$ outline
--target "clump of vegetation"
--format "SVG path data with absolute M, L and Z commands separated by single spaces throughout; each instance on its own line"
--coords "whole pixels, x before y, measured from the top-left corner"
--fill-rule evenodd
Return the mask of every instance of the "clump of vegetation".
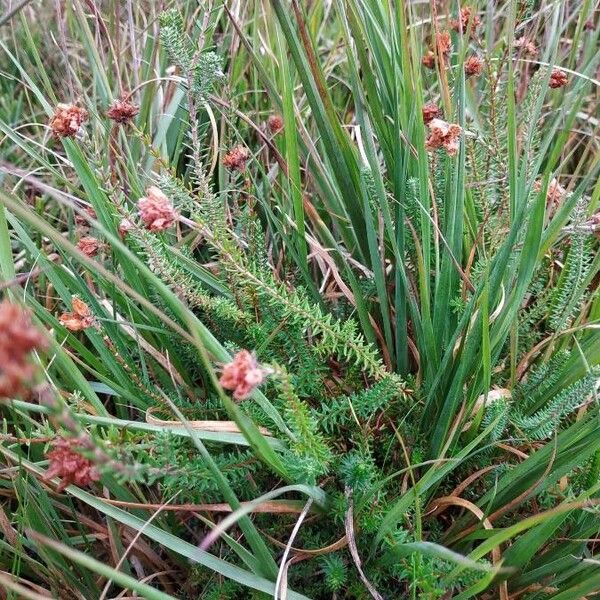
M 411 3 L 361 0 L 241 2 L 43 2 L 29 0 L 0 15 L 0 174 L 0 408 L 1 416 L 0 588 L 6 598 L 261 598 L 568 599 L 589 597 L 600 589 L 597 506 L 600 492 L 598 234 L 600 197 L 597 125 L 598 31 L 591 2 Z

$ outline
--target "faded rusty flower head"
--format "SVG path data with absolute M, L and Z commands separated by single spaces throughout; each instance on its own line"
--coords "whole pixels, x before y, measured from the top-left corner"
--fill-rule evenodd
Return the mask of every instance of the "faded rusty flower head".
M 95 325 L 96 321 L 87 304 L 77 297 L 72 297 L 72 306 L 73 312 L 65 312 L 58 318 L 61 325 L 74 332 L 80 331 Z
M 435 118 L 428 125 L 430 133 L 426 141 L 426 148 L 431 151 L 440 148 L 444 148 L 449 155 L 454 155 L 458 152 L 460 145 L 460 136 L 462 129 L 458 124 L 450 124 L 440 119 Z
M 127 233 L 134 229 L 134 224 L 127 218 L 123 218 L 119 224 L 118 228 L 118 232 L 121 238 L 125 237 Z
M 248 160 L 249 160 L 250 156 L 249 150 L 245 146 L 238 145 L 232 149 L 223 157 L 222 164 L 227 168 L 231 170 L 244 171 Z
M 96 238 L 88 236 L 80 238 L 76 245 L 76 247 L 88 257 L 92 257 L 96 255 L 101 245 L 101 243 Z
M 271 134 L 275 135 L 282 131 L 284 126 L 284 122 L 282 116 L 278 114 L 274 114 L 268 117 L 267 126 Z
M 513 46 L 518 49 L 522 49 L 524 53 L 532 57 L 537 56 L 538 50 L 536 46 L 529 38 L 525 37 L 521 37 L 513 42 Z
M 75 222 L 78 226 L 83 227 L 89 227 L 89 221 L 83 214 L 77 213 L 75 215 Z M 97 215 L 94 209 L 90 206 L 83 208 L 85 213 L 89 216 L 90 219 L 97 219 Z
M 139 112 L 139 107 L 131 102 L 130 102 L 128 94 L 123 94 L 123 96 L 119 99 L 114 100 L 106 114 L 112 120 L 118 123 L 123 124 L 127 123 L 133 119 Z
M 83 123 L 87 121 L 88 117 L 88 113 L 85 109 L 72 104 L 61 104 L 57 105 L 55 112 L 50 121 L 49 125 L 54 136 L 58 138 L 73 137 L 77 135 L 81 132 Z
M 549 81 L 549 87 L 553 89 L 564 87 L 568 83 L 568 79 L 566 73 L 560 69 L 556 68 L 552 70 Z
M 49 467 L 43 478 L 45 481 L 57 476 L 61 478 L 61 481 L 57 488 L 58 493 L 62 491 L 69 485 L 74 484 L 81 487 L 87 486 L 100 479 L 100 474 L 92 461 L 85 457 L 76 450 L 83 447 L 81 440 L 71 438 L 67 439 L 61 437 L 56 439 L 52 444 L 52 449 L 46 455 L 50 462 Z
M 47 341 L 43 334 L 34 325 L 29 311 L 5 299 L 0 305 L 0 398 L 19 396 L 25 392 L 34 375 L 36 370 L 29 360 L 31 351 L 40 350 L 47 348 Z
M 146 192 L 146 196 L 141 198 L 137 203 L 140 216 L 146 227 L 151 231 L 158 232 L 166 230 L 174 223 L 178 216 L 178 214 L 167 196 L 156 186 L 150 186 Z
M 422 61 L 423 66 L 430 69 L 434 69 L 435 67 L 435 55 L 433 51 L 429 50 L 428 50 L 426 54 L 422 57 Z
M 422 112 L 423 120 L 425 124 L 429 124 L 432 120 L 441 116 L 441 112 L 439 108 L 435 102 L 429 102 L 422 106 Z
M 472 55 L 465 61 L 464 66 L 465 74 L 468 76 L 476 76 L 480 75 L 483 71 L 484 65 L 484 61 L 480 56 L 476 55 Z
M 436 40 L 439 50 L 445 59 L 449 55 L 452 49 L 452 43 L 450 33 L 447 31 L 442 31 L 437 35 Z
M 233 361 L 223 367 L 219 383 L 225 389 L 233 392 L 233 397 L 238 400 L 243 400 L 249 397 L 252 393 L 264 380 L 266 372 L 258 363 L 252 354 L 247 350 L 242 350 L 234 356 Z
M 480 17 L 476 14 L 473 14 L 471 7 L 463 7 L 460 11 L 460 17 L 456 19 L 451 19 L 450 24 L 453 30 L 457 31 L 459 33 L 466 33 L 468 29 L 470 20 L 471 22 L 471 36 L 474 36 L 476 28 L 480 25 L 481 21 Z

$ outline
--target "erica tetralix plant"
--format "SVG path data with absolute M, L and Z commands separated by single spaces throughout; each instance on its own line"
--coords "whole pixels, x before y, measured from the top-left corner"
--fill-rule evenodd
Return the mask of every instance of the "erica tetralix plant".
M 137 204 L 140 216 L 148 230 L 155 232 L 163 231 L 169 228 L 174 223 L 178 216 L 178 214 L 169 198 L 156 186 L 150 186 L 147 191 L 147 195 L 139 200 Z
M 267 370 L 260 366 L 255 357 L 247 350 L 240 350 L 234 357 L 232 362 L 227 364 L 223 367 L 221 376 L 219 382 L 222 387 L 227 390 L 233 391 L 233 397 L 237 400 L 243 400 L 249 397 L 252 393 L 264 380 L 267 374 Z
M 88 438 L 85 434 L 81 439 L 73 438 L 57 438 L 52 444 L 52 449 L 46 455 L 50 462 L 49 468 L 42 479 L 47 480 L 57 476 L 61 478 L 61 481 L 57 488 L 58 493 L 62 491 L 69 485 L 74 484 L 83 487 L 88 486 L 100 479 L 100 475 L 96 467 L 92 461 L 82 455 L 80 452 L 89 442 Z

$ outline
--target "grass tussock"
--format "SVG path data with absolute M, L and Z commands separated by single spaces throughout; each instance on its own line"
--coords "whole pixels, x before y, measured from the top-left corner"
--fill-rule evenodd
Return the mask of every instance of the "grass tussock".
M 599 589 L 600 422 L 597 391 L 600 358 L 598 72 L 598 8 L 589 0 L 426 3 L 365 0 L 153 1 L 4 2 L 0 16 L 0 328 L 0 598 L 155 599 L 324 598 L 530 600 L 592 598 Z

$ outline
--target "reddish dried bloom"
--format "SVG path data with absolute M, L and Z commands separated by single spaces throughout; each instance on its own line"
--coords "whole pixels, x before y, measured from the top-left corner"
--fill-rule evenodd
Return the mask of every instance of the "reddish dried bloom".
M 44 349 L 47 345 L 47 340 L 32 322 L 30 312 L 8 301 L 4 300 L 0 305 L 0 398 L 18 396 L 24 394 L 28 384 L 35 373 L 35 368 L 29 361 L 29 354 L 36 349 Z
M 142 197 L 138 202 L 138 207 L 139 213 L 146 227 L 151 231 L 157 232 L 166 230 L 174 223 L 178 216 L 171 202 L 163 192 L 154 185 L 148 188 L 146 197 Z
M 95 238 L 86 236 L 83 237 L 77 242 L 76 247 L 88 257 L 92 257 L 96 255 L 100 247 L 100 242 Z
M 80 226 L 84 227 L 89 225 L 88 219 L 83 215 L 79 213 L 75 213 L 75 223 Z M 92 219 L 96 219 L 97 215 L 95 211 L 92 207 L 85 207 L 84 212 Z
M 551 73 L 549 83 L 549 87 L 553 89 L 564 87 L 568 83 L 568 79 L 566 73 L 559 69 L 554 69 Z
M 62 479 L 57 488 L 58 493 L 62 491 L 69 485 L 74 484 L 81 487 L 87 486 L 100 479 L 100 475 L 97 469 L 91 461 L 77 452 L 77 448 L 82 446 L 81 441 L 74 439 L 57 438 L 52 445 L 53 449 L 46 454 L 50 462 L 48 469 L 43 477 L 44 480 L 49 480 L 54 477 L 58 476 Z
M 447 31 L 441 31 L 437 36 L 436 40 L 440 53 L 446 58 L 450 53 L 452 49 L 452 45 L 450 33 Z
M 129 101 L 129 96 L 125 93 L 121 99 L 114 100 L 106 114 L 112 120 L 118 123 L 124 124 L 132 120 L 139 112 L 139 107 Z
M 55 112 L 49 124 L 53 134 L 56 138 L 72 137 L 76 135 L 80 132 L 83 123 L 87 121 L 88 117 L 88 112 L 83 108 L 70 104 L 61 104 L 57 105 Z
M 528 56 L 534 57 L 538 55 L 538 50 L 535 44 L 530 40 L 526 37 L 521 37 L 513 42 L 513 46 L 518 49 L 522 49 Z
M 271 134 L 275 135 L 282 131 L 284 126 L 284 121 L 280 114 L 270 115 L 267 121 L 267 125 L 269 130 Z
M 430 50 L 428 50 L 426 54 L 422 57 L 422 61 L 423 66 L 430 69 L 434 69 L 435 67 L 435 53 Z
M 460 136 L 462 129 L 458 124 L 450 124 L 440 119 L 434 119 L 428 124 L 430 133 L 426 143 L 426 148 L 431 151 L 440 148 L 444 148 L 449 155 L 454 155 L 458 152 L 460 141 Z
M 125 218 L 123 218 L 120 223 L 118 228 L 118 232 L 121 238 L 124 238 L 126 234 L 130 231 L 134 229 L 134 225 L 129 219 Z
M 433 102 L 429 102 L 422 106 L 422 112 L 423 120 L 425 124 L 429 124 L 432 120 L 441 116 L 441 112 L 438 106 Z
M 250 396 L 253 391 L 264 381 L 265 376 L 265 372 L 260 366 L 252 354 L 246 350 L 242 350 L 234 356 L 233 361 L 223 367 L 222 374 L 219 382 L 222 387 L 227 390 L 233 391 L 233 397 L 238 400 L 243 400 Z
M 484 65 L 484 61 L 480 56 L 476 55 L 472 55 L 466 60 L 464 64 L 464 68 L 466 76 L 479 76 L 483 71 Z
M 481 21 L 480 17 L 476 14 L 472 16 L 472 9 L 469 7 L 463 7 L 460 12 L 460 17 L 457 19 L 451 19 L 450 22 L 451 28 L 459 33 L 466 33 L 469 26 L 469 22 L 471 22 L 471 36 L 473 36 L 477 27 L 480 25 Z
M 87 305 L 80 299 L 76 297 L 72 297 L 72 304 L 73 312 L 64 312 L 59 318 L 60 325 L 62 325 L 71 331 L 80 331 L 95 325 L 95 319 Z
M 239 145 L 230 150 L 223 158 L 222 163 L 227 169 L 241 171 L 245 170 L 247 161 L 249 160 L 250 154 L 246 147 Z

